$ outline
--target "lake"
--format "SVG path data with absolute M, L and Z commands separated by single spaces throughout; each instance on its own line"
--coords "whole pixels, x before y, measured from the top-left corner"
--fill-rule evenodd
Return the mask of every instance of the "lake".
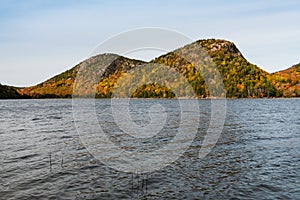
M 199 158 L 199 151 L 209 125 L 212 100 L 198 100 L 199 108 L 199 121 L 192 125 L 197 128 L 196 135 L 186 151 L 173 162 L 163 168 L 150 172 L 141 172 L 131 173 L 117 170 L 113 167 L 95 157 L 82 141 L 82 135 L 78 134 L 78 125 L 73 117 L 72 100 L 68 99 L 47 99 L 43 100 L 0 100 L 0 199 L 300 199 L 300 99 L 228 99 L 226 117 L 221 135 L 211 152 L 203 158 Z M 157 136 L 146 138 L 139 138 L 133 141 L 134 137 L 123 133 L 114 121 L 110 107 L 110 100 L 99 100 L 95 101 L 96 114 L 104 132 L 111 141 L 124 150 L 134 152 L 158 150 L 171 141 L 177 134 L 181 118 L 180 102 L 189 100 L 156 100 L 136 99 L 130 101 L 130 114 L 136 125 L 144 126 L 151 121 L 148 112 L 152 105 L 161 105 L 160 109 L 166 113 L 166 120 L 165 125 Z

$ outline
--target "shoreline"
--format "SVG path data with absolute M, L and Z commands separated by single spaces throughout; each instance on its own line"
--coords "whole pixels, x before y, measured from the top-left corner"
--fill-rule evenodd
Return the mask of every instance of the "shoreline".
M 91 98 L 87 97 L 65 98 L 61 97 L 63 98 L 7 98 L 1 99 L 0 97 L 0 101 L 11 100 L 65 100 L 82 99 L 82 100 L 86 99 L 103 100 L 107 100 L 111 99 L 118 100 L 128 99 L 133 100 L 247 100 L 251 99 L 256 100 L 258 99 L 263 100 L 267 100 L 286 99 L 300 99 L 300 97 L 273 97 L 267 98 L 269 97 L 259 98 L 253 98 L 255 97 L 247 98 L 238 98 L 234 97 L 222 98 L 211 97 L 203 98 Z

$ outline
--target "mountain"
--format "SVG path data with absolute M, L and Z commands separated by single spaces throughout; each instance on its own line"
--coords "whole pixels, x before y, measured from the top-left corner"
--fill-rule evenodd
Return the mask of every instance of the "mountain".
M 140 97 L 147 98 L 151 97 L 160 98 L 171 98 L 175 96 L 174 92 L 169 88 L 164 85 L 168 85 L 174 88 L 179 87 L 183 84 L 183 79 L 172 77 L 166 73 L 152 67 L 158 65 L 164 65 L 177 72 L 189 82 L 198 97 L 201 98 L 212 96 L 203 78 L 215 74 L 215 69 L 208 64 L 213 62 L 221 75 L 226 91 L 226 97 L 235 98 L 287 97 L 292 97 L 299 96 L 299 64 L 292 67 L 286 70 L 271 74 L 256 66 L 247 61 L 234 43 L 224 40 L 208 39 L 206 40 L 199 40 L 154 59 L 147 63 L 143 61 L 136 60 L 113 54 L 102 54 L 87 59 L 72 68 L 45 81 L 35 86 L 22 88 L 7 87 L 4 89 L 0 89 L 1 94 L 0 98 L 10 97 L 13 98 L 27 97 L 36 98 L 70 98 L 72 95 L 86 97 L 96 96 L 98 98 L 109 98 L 113 95 L 114 88 L 122 87 L 128 89 L 132 84 L 130 76 L 132 69 L 139 72 L 135 74 L 135 79 L 146 81 L 131 93 L 131 97 Z M 193 58 L 201 58 L 203 61 L 200 66 L 201 73 L 196 68 Z M 158 82 L 151 83 L 147 82 L 147 78 L 150 74 L 154 74 Z M 178 94 L 183 97 L 188 96 L 184 90 L 179 90 Z M 171 82 L 163 79 L 168 76 Z M 146 64 L 146 69 L 140 66 Z M 77 89 L 73 92 L 74 87 Z M 123 81 L 120 82 L 121 77 Z
M 100 77 L 102 85 L 97 93 L 97 97 L 106 97 L 110 92 L 113 88 L 113 84 L 110 83 L 121 75 L 121 72 L 125 72 L 137 65 L 145 63 L 142 61 L 135 60 L 112 54 L 102 54 L 90 58 L 80 63 L 74 67 L 60 74 L 53 77 L 46 81 L 35 86 L 23 88 L 17 91 L 22 95 L 26 95 L 30 96 L 34 98 L 68 98 L 72 97 L 74 83 L 78 72 L 80 68 L 85 68 L 90 71 L 86 72 L 89 76 L 85 76 L 84 82 L 88 83 L 91 82 L 93 77 L 99 76 L 102 72 L 104 76 Z M 92 88 L 87 88 L 81 87 L 85 90 L 81 91 L 81 95 L 88 96 L 95 93 L 93 91 L 88 91 Z M 100 65 L 108 60 L 114 60 L 109 65 L 104 72 Z
M 273 81 L 278 89 L 282 91 L 284 97 L 300 97 L 300 63 L 298 64 L 293 66 L 285 70 L 280 71 L 272 74 L 273 77 Z
M 248 62 L 243 56 L 234 43 L 224 40 L 219 40 L 211 39 L 209 40 L 200 40 L 176 50 L 175 50 L 187 55 L 193 52 L 201 52 L 201 49 L 205 49 L 208 54 L 216 65 L 223 78 L 223 82 L 226 89 L 226 97 L 232 97 L 242 98 L 249 97 L 269 97 L 280 96 L 280 93 L 272 82 L 270 74 L 258 67 Z M 187 74 L 190 74 L 189 80 L 193 80 L 191 82 L 198 95 L 204 97 L 210 95 L 201 76 L 197 78 L 193 77 L 196 76 L 190 73 L 194 71 L 193 66 L 189 66 L 189 62 L 184 64 L 180 58 L 179 59 L 173 51 L 154 60 L 154 62 L 166 64 L 179 69 L 179 71 L 185 71 L 184 68 L 188 69 Z M 196 79 L 199 81 L 192 82 Z
M 25 95 L 23 95 L 19 94 L 18 89 L 18 88 L 10 86 L 2 85 L 0 83 L 0 99 L 12 99 L 25 98 L 29 98 Z

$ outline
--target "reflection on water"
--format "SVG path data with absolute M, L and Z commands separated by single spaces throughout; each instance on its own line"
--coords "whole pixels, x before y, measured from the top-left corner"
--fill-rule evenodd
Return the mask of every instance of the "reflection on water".
M 228 110 L 223 132 L 212 152 L 203 159 L 198 159 L 198 152 L 200 148 L 208 126 L 210 115 L 210 100 L 199 100 L 200 110 L 200 121 L 197 135 L 187 152 L 172 164 L 161 170 L 146 174 L 133 174 L 116 171 L 96 160 L 86 149 L 80 141 L 76 131 L 72 115 L 72 100 L 28 100 L 0 101 L 0 199 L 39 199 L 43 198 L 52 199 L 159 199 L 212 199 L 229 198 L 247 199 L 251 198 L 280 199 L 300 199 L 300 193 L 300 131 L 300 99 L 258 99 L 256 100 L 228 100 Z M 158 149 L 175 136 L 180 116 L 177 100 L 135 100 L 130 102 L 132 117 L 136 124 L 142 125 L 148 123 L 149 119 L 145 112 L 151 104 L 158 103 L 164 106 L 168 114 L 167 125 L 160 134 L 143 142 L 140 138 L 139 145 L 135 150 L 146 148 Z M 97 113 L 107 113 L 107 118 L 99 117 L 100 122 L 104 120 L 107 126 L 103 128 L 113 142 L 132 151 L 130 137 L 121 133 L 109 113 L 109 100 L 96 100 Z

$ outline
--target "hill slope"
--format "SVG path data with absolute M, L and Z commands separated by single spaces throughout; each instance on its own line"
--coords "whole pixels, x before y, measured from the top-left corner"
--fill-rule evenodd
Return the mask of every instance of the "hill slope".
M 238 98 L 282 97 L 292 97 L 299 96 L 300 86 L 299 82 L 300 80 L 300 65 L 296 65 L 286 70 L 271 74 L 248 62 L 237 48 L 234 43 L 224 40 L 209 39 L 207 40 L 200 40 L 154 59 L 148 63 L 149 66 L 157 64 L 162 64 L 170 67 L 183 75 L 188 81 L 199 98 L 207 97 L 211 95 L 203 78 L 207 73 L 213 74 L 212 68 L 207 67 L 206 60 L 212 59 L 216 66 L 222 77 L 225 88 L 227 97 Z M 80 86 L 77 96 L 95 96 L 99 98 L 110 98 L 119 79 L 130 72 L 130 70 L 146 62 L 135 60 L 112 54 L 102 54 L 90 58 L 80 63 L 71 69 L 35 86 L 23 88 L 6 87 L 5 89 L 0 89 L 1 98 L 5 98 L 9 96 L 13 98 L 29 97 L 34 98 L 71 98 L 73 91 L 73 87 L 75 83 Z M 157 83 L 151 83 L 139 86 L 132 94 L 132 97 L 144 97 L 167 98 L 174 97 L 174 93 L 168 88 Z M 205 70 L 200 73 L 196 69 L 194 63 L 183 58 L 182 54 L 194 57 L 201 57 Z M 78 70 L 84 68 L 85 77 L 78 82 L 76 78 Z M 140 71 L 139 79 L 145 79 L 149 74 L 145 71 Z M 109 60 L 114 60 L 104 69 L 101 65 Z M 97 77 L 97 82 L 93 83 L 92 87 L 87 84 Z M 177 83 L 173 84 L 175 87 L 181 84 L 176 78 Z M 129 81 L 126 85 L 130 85 Z
M 18 92 L 23 95 L 27 95 L 36 98 L 68 98 L 72 97 L 74 82 L 76 78 L 77 73 L 80 68 L 87 66 L 88 71 L 87 74 L 89 74 L 84 81 L 88 82 L 92 81 L 92 77 L 99 76 L 99 74 L 103 74 L 100 81 L 103 82 L 108 82 L 108 84 L 120 76 L 120 72 L 124 72 L 139 64 L 145 63 L 143 61 L 139 61 L 126 58 L 121 56 L 110 54 L 102 54 L 90 58 L 80 63 L 71 69 L 53 77 L 46 81 L 35 86 L 19 89 Z M 107 68 L 104 72 L 100 66 L 103 61 L 110 58 L 116 59 Z M 95 91 L 85 90 L 80 93 L 83 95 L 90 95 L 95 93 Z M 109 93 L 105 90 L 104 92 L 101 87 L 99 91 L 96 95 L 101 97 L 102 93 Z M 111 91 L 113 89 L 113 85 L 109 85 Z M 110 82 L 106 80 L 109 76 Z
M 184 63 L 183 60 L 176 55 L 176 51 L 187 52 L 201 52 L 202 48 L 206 50 L 209 56 L 212 58 L 223 78 L 224 85 L 227 92 L 226 97 L 267 97 L 280 96 L 280 92 L 276 89 L 274 84 L 271 81 L 271 77 L 268 73 L 256 66 L 248 62 L 243 56 L 236 46 L 232 42 L 221 40 L 209 39 L 211 40 L 200 40 L 179 49 L 174 52 L 169 53 L 158 58 L 153 61 L 154 62 L 166 64 L 172 67 L 176 68 L 180 71 L 185 71 L 185 68 L 189 69 L 190 76 L 189 80 L 199 80 L 191 83 L 197 91 L 196 91 L 199 96 L 209 96 L 207 89 L 204 85 L 203 79 L 196 74 L 191 74 L 190 71 L 194 71 L 193 66 L 189 66 L 189 63 Z
M 272 74 L 273 77 L 273 81 L 278 89 L 282 91 L 284 97 L 300 97 L 300 63 L 298 64 L 293 66 L 285 70 L 280 71 Z
M 18 89 L 18 88 L 10 86 L 2 85 L 0 83 L 0 99 L 14 99 L 23 98 L 27 98 L 27 96 L 26 96 L 19 94 Z

